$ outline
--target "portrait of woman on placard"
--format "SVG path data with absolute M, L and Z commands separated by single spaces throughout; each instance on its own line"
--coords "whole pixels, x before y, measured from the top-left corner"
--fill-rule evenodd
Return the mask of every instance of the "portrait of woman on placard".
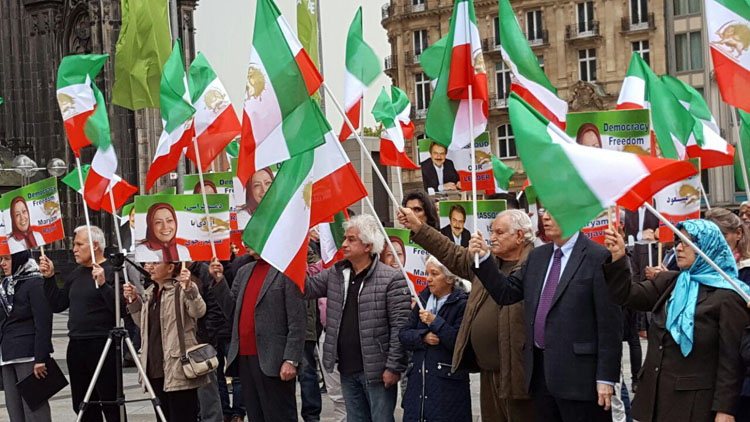
M 238 222 L 242 229 L 249 220 L 250 216 L 254 213 L 262 199 L 269 189 L 275 176 L 269 167 L 256 171 L 250 178 L 245 186 L 245 203 L 238 208 Z
M 144 262 L 157 262 L 162 261 L 169 262 L 190 261 L 191 259 L 189 251 L 187 247 L 177 242 L 177 231 L 178 223 L 176 213 L 174 209 L 170 204 L 164 203 L 156 203 L 149 208 L 146 218 L 146 238 L 140 242 L 136 248 L 136 255 L 139 261 Z
M 218 193 L 217 187 L 216 186 L 213 182 L 209 181 L 204 181 L 202 186 L 200 182 L 196 183 L 195 188 L 194 186 L 193 193 L 196 194 L 200 194 L 205 190 L 206 195 L 207 194 L 214 194 Z
M 580 145 L 599 148 L 602 148 L 601 142 L 601 138 L 600 133 L 596 125 L 590 123 L 586 123 L 581 126 L 577 132 L 576 141 Z
M 398 259 L 402 265 L 406 265 L 406 256 L 405 247 L 404 243 L 402 239 L 396 236 L 388 236 L 393 246 L 397 253 Z M 395 269 L 400 269 L 400 268 L 392 252 L 388 246 L 386 241 L 382 254 L 381 252 L 380 260 L 387 265 Z
M 11 227 L 11 233 L 8 239 L 8 246 L 13 251 L 35 248 L 45 243 L 41 233 L 32 230 L 31 218 L 27 204 L 23 197 L 19 196 L 12 200 L 10 207 Z

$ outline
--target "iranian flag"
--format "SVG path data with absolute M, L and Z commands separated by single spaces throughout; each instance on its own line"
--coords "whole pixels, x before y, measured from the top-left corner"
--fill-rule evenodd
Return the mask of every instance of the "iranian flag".
M 379 75 L 381 71 L 380 63 L 374 51 L 363 39 L 362 10 L 360 5 L 349 28 L 346 45 L 346 52 L 344 82 L 344 105 L 345 111 L 355 130 L 359 130 L 363 96 L 367 88 Z M 344 121 L 339 137 L 339 141 L 344 141 L 351 135 L 351 131 Z
M 410 117 L 411 109 L 411 104 L 405 92 L 396 86 L 391 86 L 391 94 L 393 107 L 396 114 L 396 119 L 399 123 L 405 140 L 414 138 L 415 126 Z
M 694 118 L 695 122 L 692 136 L 688 140 L 686 151 L 688 158 L 700 158 L 701 167 L 704 169 L 722 166 L 732 165 L 734 161 L 734 147 L 721 137 L 719 127 L 702 95 L 694 88 L 681 80 L 669 75 L 662 75 L 661 80 L 674 96 L 678 99 L 680 103 Z
M 469 87 L 472 87 L 472 95 L 473 101 L 471 105 L 474 137 L 485 131 L 488 114 L 488 96 L 487 79 L 480 38 L 475 18 L 473 0 L 455 0 L 450 27 L 434 94 L 428 108 L 425 130 L 430 138 L 450 149 L 460 149 L 472 142 L 470 123 Z
M 737 185 L 740 190 L 745 190 L 745 175 L 743 175 L 742 164 L 740 161 L 744 159 L 746 170 L 750 170 L 750 114 L 741 110 L 739 111 L 740 131 L 739 142 L 742 142 L 742 150 L 744 157 L 739 154 L 739 147 L 735 155 L 734 168 L 735 180 Z
M 499 0 L 499 27 L 502 57 L 511 70 L 513 77 L 510 90 L 518 95 L 549 120 L 560 127 L 565 128 L 566 117 L 568 110 L 567 102 L 557 97 L 557 91 L 551 83 L 539 65 L 538 61 L 517 21 L 509 0 Z
M 384 128 L 380 136 L 380 163 L 389 166 L 393 166 L 416 170 L 420 168 L 408 156 L 405 151 L 405 138 L 399 118 L 393 102 L 383 87 L 372 110 L 375 120 L 381 123 Z M 404 92 L 395 87 L 392 87 L 392 94 L 396 99 L 400 96 L 406 97 Z
M 750 60 L 750 53 L 748 49 L 750 42 L 750 3 L 746 0 L 705 0 L 705 9 L 708 28 L 708 39 L 717 81 L 723 100 L 730 105 L 750 112 Z
M 570 236 L 582 228 L 608 207 L 617 204 L 634 211 L 664 187 L 697 173 L 691 163 L 587 147 L 576 143 L 566 135 L 564 131 L 544 117 L 513 92 L 509 101 L 509 113 L 522 163 L 543 205 L 554 217 L 561 227 L 564 237 Z
M 203 54 L 199 53 L 189 67 L 188 83 L 192 105 L 195 109 L 194 128 L 196 139 L 200 153 L 200 159 L 203 171 L 207 170 L 212 162 L 241 131 L 241 126 L 233 108 L 228 93 Z M 194 146 L 192 141 L 186 153 L 188 158 L 198 165 Z
M 116 210 L 121 208 L 129 199 L 138 192 L 138 188 L 123 180 L 120 176 L 113 174 L 111 181 L 107 186 L 105 194 L 98 203 L 92 203 L 86 198 L 89 207 L 96 210 L 103 209 L 108 212 L 114 214 Z M 83 194 L 84 190 L 81 188 L 78 169 L 76 168 L 61 179 L 63 183 L 67 185 L 79 194 Z M 81 166 L 81 175 L 84 183 L 88 183 L 88 177 L 91 173 L 89 164 Z M 111 200 L 109 195 L 111 190 L 115 204 L 115 210 L 112 210 Z
M 196 110 L 191 104 L 181 42 L 179 38 L 175 43 L 172 51 L 164 67 L 161 82 L 160 95 L 163 130 L 158 143 L 154 158 L 146 176 L 146 189 L 149 191 L 158 178 L 176 169 L 178 163 L 184 150 L 191 144 L 194 135 L 193 118 Z
M 324 137 L 330 129 L 318 105 L 310 96 L 322 84 L 322 78 L 307 54 L 272 0 L 259 0 L 257 4 L 255 24 L 246 84 L 240 148 L 238 159 L 237 177 L 244 186 L 255 171 L 287 160 L 296 155 L 311 150 L 325 142 Z
M 332 222 L 322 223 L 318 225 L 320 240 L 321 256 L 324 268 L 329 268 L 334 264 L 343 258 L 343 252 L 341 248 L 345 237 L 345 231 L 343 225 L 349 218 L 347 211 L 343 210 L 335 214 Z
M 492 153 L 492 167 L 495 193 L 504 193 L 508 192 L 510 181 L 515 172 L 512 168 L 506 165 Z
M 647 85 L 648 75 L 653 72 L 648 65 L 637 52 L 633 52 L 629 66 L 618 97 L 616 108 L 617 110 L 630 109 L 650 109 L 647 93 Z
M 98 147 L 105 147 L 111 144 L 110 128 L 105 101 L 101 92 L 95 84 L 94 80 L 107 59 L 108 55 L 70 55 L 63 58 L 58 68 L 57 83 L 57 98 L 69 143 L 75 155 L 80 158 L 80 149 L 89 145 L 94 145 Z
M 693 136 L 693 132 L 696 123 L 694 118 L 667 87 L 653 72 L 650 68 L 646 67 L 648 71 L 646 77 L 647 98 L 649 99 L 649 106 L 651 110 L 651 125 L 662 157 L 672 159 L 687 159 L 687 146 Z
M 367 192 L 353 167 L 344 153 L 337 138 L 333 132 L 329 132 L 326 137 L 326 143 L 312 151 L 296 155 L 282 164 L 272 184 L 247 225 L 243 234 L 243 242 L 258 253 L 261 257 L 290 278 L 303 290 L 307 261 L 308 229 L 322 222 L 330 220 L 332 216 L 367 195 Z

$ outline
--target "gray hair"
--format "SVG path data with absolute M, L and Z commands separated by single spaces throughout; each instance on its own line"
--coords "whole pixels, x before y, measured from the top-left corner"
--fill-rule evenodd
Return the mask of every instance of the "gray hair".
M 102 230 L 98 226 L 90 225 L 91 235 L 91 239 L 94 244 L 98 244 L 102 252 L 103 252 L 106 247 L 106 243 L 105 236 Z M 86 231 L 88 235 L 87 226 L 86 225 L 75 227 L 74 234 L 76 234 L 80 231 Z
M 506 210 L 500 213 L 496 218 L 500 218 L 502 216 L 507 216 L 509 219 L 509 230 L 513 232 L 520 230 L 523 232 L 523 237 L 525 242 L 528 243 L 534 242 L 535 236 L 534 228 L 531 220 L 525 211 L 514 209 L 509 209 L 511 210 Z
M 361 214 L 353 217 L 349 220 L 343 223 L 344 231 L 355 227 L 359 232 L 359 239 L 363 244 L 372 246 L 371 251 L 372 254 L 376 255 L 381 253 L 386 242 L 385 237 L 376 218 L 368 214 Z
M 452 281 L 451 284 L 455 285 L 461 279 L 454 274 L 443 264 L 434 256 L 430 255 L 426 261 L 425 266 L 428 264 L 432 264 L 436 266 L 443 272 L 447 279 Z

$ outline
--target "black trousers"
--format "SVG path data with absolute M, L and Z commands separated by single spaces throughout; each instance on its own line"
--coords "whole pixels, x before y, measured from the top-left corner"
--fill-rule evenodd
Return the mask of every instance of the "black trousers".
M 612 422 L 611 411 L 605 411 L 600 407 L 596 401 L 582 401 L 562 399 L 553 396 L 548 390 L 544 373 L 544 354 L 543 350 L 534 347 L 534 366 L 531 384 L 531 394 L 538 420 L 548 422 Z
M 73 410 L 77 414 L 93 376 L 107 338 L 85 339 L 75 339 L 71 338 L 68 345 L 66 357 L 69 373 Z M 116 386 L 115 347 L 111 346 L 89 401 L 89 403 L 102 400 L 111 401 L 116 399 Z M 83 415 L 82 422 L 101 422 L 106 418 L 107 422 L 119 422 L 119 408 L 115 405 L 106 405 L 90 404 Z
M 239 362 L 239 372 L 248 419 L 253 422 L 297 422 L 296 393 L 296 380 L 283 381 L 277 376 L 270 377 L 264 374 L 259 366 L 258 356 L 238 356 Z
M 199 411 L 197 389 L 192 389 L 169 392 L 164 392 L 164 378 L 148 378 L 160 403 L 162 409 L 168 422 L 183 422 L 187 421 L 191 422 L 197 420 Z

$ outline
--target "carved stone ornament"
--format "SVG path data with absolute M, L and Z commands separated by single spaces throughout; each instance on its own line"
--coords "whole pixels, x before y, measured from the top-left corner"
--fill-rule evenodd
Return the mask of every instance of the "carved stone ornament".
M 68 0 L 66 5 L 64 23 L 65 21 L 65 27 L 63 43 L 64 54 L 84 54 L 91 53 L 92 49 L 92 42 L 91 38 L 92 32 L 92 24 L 89 13 L 89 6 L 85 1 L 79 0 Z
M 578 81 L 571 89 L 572 95 L 568 103 L 570 111 L 598 110 L 602 110 L 606 109 L 605 99 L 607 95 L 599 85 L 582 81 Z

